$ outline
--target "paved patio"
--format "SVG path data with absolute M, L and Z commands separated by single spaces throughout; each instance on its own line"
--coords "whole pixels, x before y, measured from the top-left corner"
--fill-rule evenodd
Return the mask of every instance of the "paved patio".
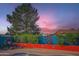
M 32 48 L 33 49 L 29 48 L 24 48 L 26 49 L 20 49 L 6 50 L 0 50 L 0 56 L 7 56 L 11 55 L 10 56 L 17 55 L 21 55 L 24 56 L 22 55 L 27 56 L 79 56 L 79 52 L 68 51 L 58 50 L 44 49 Z

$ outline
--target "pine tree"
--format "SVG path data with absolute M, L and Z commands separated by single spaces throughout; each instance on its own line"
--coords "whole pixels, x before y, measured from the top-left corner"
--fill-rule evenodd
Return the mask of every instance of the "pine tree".
M 14 9 L 16 10 L 12 12 L 12 15 L 7 15 L 7 21 L 8 21 L 13 25 L 9 28 L 8 29 L 9 32 L 20 33 L 24 33 L 22 32 L 27 33 L 39 33 L 40 30 L 37 24 L 36 23 L 36 22 L 39 18 L 37 11 L 38 10 L 33 7 L 32 6 L 32 5 L 28 3 L 25 3 L 21 5 Z

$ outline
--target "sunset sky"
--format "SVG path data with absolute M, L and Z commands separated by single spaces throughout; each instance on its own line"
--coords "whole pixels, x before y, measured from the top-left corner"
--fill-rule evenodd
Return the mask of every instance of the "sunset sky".
M 64 27 L 65 29 L 65 27 L 68 28 L 79 28 L 79 4 L 53 4 L 49 3 L 51 4 L 47 4 L 43 3 L 45 4 L 32 4 L 32 6 L 36 8 L 37 10 L 38 8 L 38 11 L 40 18 L 37 22 L 37 23 L 44 33 L 45 32 L 49 32 L 47 33 L 51 32 L 56 29 L 59 29 Z M 10 4 L 6 3 L 8 4 L 0 4 L 0 35 L 2 33 L 6 33 L 7 31 L 7 26 L 10 26 L 9 22 L 7 22 L 6 18 L 7 20 L 6 15 L 11 13 L 18 5 L 21 5 L 19 4 Z

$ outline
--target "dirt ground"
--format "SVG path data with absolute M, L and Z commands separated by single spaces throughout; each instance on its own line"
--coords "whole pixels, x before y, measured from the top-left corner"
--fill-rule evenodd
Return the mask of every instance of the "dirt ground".
M 25 53 L 30 55 L 28 56 L 79 56 L 79 52 L 68 51 L 58 50 L 45 49 L 39 48 L 41 49 L 35 48 L 23 48 L 25 49 L 20 48 L 22 49 L 18 49 L 6 50 L 0 50 L 0 56 L 14 56 L 12 55 L 18 56 L 15 54 L 20 53 Z M 23 56 L 27 56 L 29 55 L 25 55 Z M 20 55 L 19 54 L 19 56 L 20 56 Z

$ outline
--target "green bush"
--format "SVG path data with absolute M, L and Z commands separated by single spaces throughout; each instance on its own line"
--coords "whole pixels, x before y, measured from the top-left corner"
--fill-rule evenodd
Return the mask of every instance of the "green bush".
M 58 40 L 58 44 L 60 45 L 64 45 L 65 38 L 66 37 L 61 34 L 59 34 L 58 36 L 57 34 Z
M 75 41 L 76 43 L 76 38 L 77 34 L 73 33 L 75 34 L 73 34 L 69 33 L 71 34 L 66 34 L 67 39 L 67 43 L 68 41 L 71 46 Z
M 38 43 L 38 36 L 40 35 L 34 34 L 19 34 L 14 36 L 15 38 L 16 43 L 17 42 L 26 43 Z
M 32 40 L 31 38 L 32 43 L 38 43 L 38 36 L 36 35 L 32 35 Z
M 14 40 L 16 43 L 20 42 L 19 36 L 18 35 L 14 35 Z

